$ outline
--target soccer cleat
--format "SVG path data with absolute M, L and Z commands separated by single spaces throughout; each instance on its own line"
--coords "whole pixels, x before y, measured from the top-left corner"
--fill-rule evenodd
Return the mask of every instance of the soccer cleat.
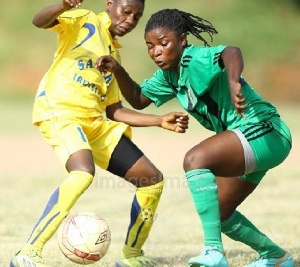
M 228 267 L 228 262 L 226 258 L 223 253 L 219 252 L 215 247 L 205 246 L 203 250 L 199 256 L 190 258 L 188 262 L 189 266 L 192 267 Z
M 44 264 L 43 260 L 41 256 L 41 253 L 35 250 L 30 250 L 25 253 L 20 254 L 20 252 L 14 255 L 10 263 L 9 267 L 46 267 L 45 262 Z
M 283 257 L 279 258 L 274 258 L 266 259 L 260 258 L 248 265 L 245 266 L 248 267 L 293 267 L 294 265 L 292 257 L 289 253 L 286 253 Z
M 116 261 L 115 267 L 154 267 L 158 266 L 156 262 L 145 256 L 144 255 L 143 250 L 141 255 L 136 257 L 126 258 L 124 256 L 122 252 L 121 254 L 121 258 L 117 263 Z

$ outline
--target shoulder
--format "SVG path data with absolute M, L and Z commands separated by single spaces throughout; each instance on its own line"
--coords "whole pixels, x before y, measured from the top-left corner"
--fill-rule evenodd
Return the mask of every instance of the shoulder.
M 63 13 L 58 17 L 63 18 L 74 18 L 72 19 L 81 18 L 89 15 L 96 16 L 92 11 L 84 9 L 77 9 L 73 10 L 67 11 Z
M 212 47 L 204 46 L 191 46 L 186 49 L 186 55 L 189 55 L 196 59 L 198 58 L 209 57 L 213 55 L 218 53 L 222 53 L 223 51 L 226 47 L 225 45 L 219 45 L 217 46 L 210 46 Z
M 57 19 L 59 23 L 52 28 L 52 29 L 61 33 L 66 32 L 74 33 L 80 30 L 84 24 L 88 22 L 92 23 L 96 21 L 97 21 L 97 15 L 91 11 L 90 10 L 82 9 L 75 9 L 77 10 L 73 10 L 67 11 L 61 14 Z
M 181 61 L 181 67 L 186 68 L 190 69 L 188 70 L 194 70 L 192 69 L 198 70 L 204 68 L 209 68 L 209 66 L 215 65 L 218 61 L 222 53 L 226 47 L 226 46 L 222 45 L 210 47 L 204 46 L 194 46 L 190 45 L 192 46 L 187 47 L 184 52 Z

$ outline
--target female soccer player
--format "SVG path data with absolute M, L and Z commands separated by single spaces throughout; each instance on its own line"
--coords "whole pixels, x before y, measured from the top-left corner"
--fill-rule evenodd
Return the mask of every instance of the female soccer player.
M 148 236 L 153 220 L 143 218 L 142 211 L 145 207 L 154 214 L 159 201 L 163 186 L 163 177 L 161 173 L 130 139 L 130 126 L 159 126 L 169 130 L 182 133 L 186 130 L 188 122 L 187 114 L 173 112 L 163 116 L 158 116 L 143 114 L 122 107 L 121 100 L 121 95 L 115 78 L 110 74 L 100 78 L 98 71 L 94 68 L 97 58 L 101 55 L 109 54 L 119 61 L 119 50 L 120 46 L 115 37 L 124 35 L 132 31 L 136 26 L 144 11 L 144 0 L 107 0 L 107 6 L 106 11 L 97 15 L 88 10 L 76 10 L 65 12 L 73 7 L 77 7 L 81 5 L 82 0 L 64 0 L 60 3 L 47 7 L 39 12 L 33 19 L 33 23 L 36 27 L 51 29 L 58 34 L 58 45 L 52 65 L 43 78 L 37 91 L 33 113 L 33 123 L 38 126 L 44 138 L 53 148 L 58 157 L 68 172 L 68 177 L 52 195 L 41 217 L 35 226 L 26 244 L 21 251 L 13 257 L 10 266 L 32 266 L 41 267 L 45 266 L 41 254 L 44 245 L 53 235 L 76 201 L 92 182 L 95 172 L 95 164 L 108 171 L 125 179 L 137 187 L 131 210 L 131 219 L 127 234 L 124 248 L 118 266 L 153 266 L 152 261 L 143 255 L 142 247 Z M 104 111 L 110 120 L 104 120 L 103 115 Z
M 208 33 L 210 37 L 217 32 L 211 23 L 195 15 L 174 9 L 164 9 L 151 16 L 145 28 L 145 39 L 149 55 L 159 68 L 152 77 L 139 85 L 133 81 L 120 64 L 108 55 L 98 59 L 96 66 L 102 73 L 112 72 L 115 76 L 122 92 L 129 103 L 136 109 L 142 109 L 153 103 L 158 107 L 175 97 L 185 110 L 197 119 L 200 124 L 216 134 L 196 145 L 184 156 L 184 167 L 188 183 L 197 212 L 201 218 L 204 235 L 204 247 L 199 256 L 191 258 L 188 262 L 190 266 L 228 266 L 221 238 L 221 231 L 232 239 L 242 242 L 258 252 L 260 257 L 248 267 L 276 266 L 287 267 L 293 266 L 292 256 L 258 230 L 251 222 L 236 209 L 255 189 L 268 170 L 280 164 L 287 156 L 292 148 L 290 130 L 281 119 L 275 107 L 260 96 L 241 75 L 243 68 L 243 59 L 239 48 L 226 46 L 209 47 L 207 41 L 202 37 L 202 33 Z M 204 42 L 204 46 L 195 46 L 188 44 L 187 34 L 193 35 Z

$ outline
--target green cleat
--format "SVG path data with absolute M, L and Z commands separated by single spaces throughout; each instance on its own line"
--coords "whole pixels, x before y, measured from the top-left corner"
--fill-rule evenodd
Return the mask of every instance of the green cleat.
M 294 265 L 292 257 L 289 253 L 286 253 L 283 257 L 279 258 L 272 258 L 266 259 L 260 258 L 248 265 L 245 266 L 248 267 L 293 267 Z
M 43 260 L 41 256 L 41 253 L 35 250 L 28 250 L 27 252 L 23 253 L 21 253 L 19 252 L 14 255 L 10 263 L 9 267 L 46 267 L 45 262 L 44 264 Z
M 117 263 L 116 261 L 115 267 L 154 267 L 158 266 L 156 262 L 145 256 L 144 255 L 143 250 L 141 255 L 136 257 L 126 258 L 124 256 L 122 252 L 121 254 L 121 258 Z
M 203 250 L 199 256 L 189 259 L 188 263 L 190 267 L 228 267 L 228 263 L 226 258 L 223 253 L 219 252 L 215 247 L 205 246 Z

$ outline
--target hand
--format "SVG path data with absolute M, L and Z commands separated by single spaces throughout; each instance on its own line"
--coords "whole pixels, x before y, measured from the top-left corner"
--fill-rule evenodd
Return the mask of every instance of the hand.
M 247 107 L 249 105 L 245 104 L 245 99 L 242 92 L 241 91 L 241 84 L 238 82 L 233 82 L 235 83 L 230 83 L 230 88 L 231 98 L 232 104 L 233 104 L 236 111 L 236 113 L 240 114 L 245 120 L 246 117 L 244 111 Z
M 69 10 L 75 7 L 76 8 L 77 8 L 82 5 L 83 0 L 62 0 L 62 3 L 65 10 Z
M 95 68 L 99 70 L 102 76 L 104 76 L 107 72 L 111 72 L 113 73 L 120 65 L 112 56 L 106 55 L 107 56 L 102 56 L 96 60 Z
M 188 128 L 188 126 L 189 118 L 187 113 L 177 112 L 172 112 L 168 114 L 162 116 L 162 120 L 161 127 L 165 129 L 173 131 L 177 133 L 185 133 Z

